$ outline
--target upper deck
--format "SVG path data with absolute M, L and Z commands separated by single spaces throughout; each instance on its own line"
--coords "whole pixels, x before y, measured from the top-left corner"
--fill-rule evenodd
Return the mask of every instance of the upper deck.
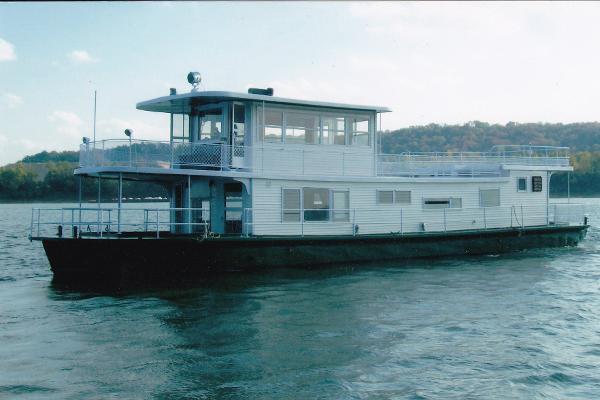
M 487 152 L 382 154 L 378 151 L 380 140 L 379 114 L 391 111 L 384 107 L 298 100 L 262 94 L 215 91 L 174 94 L 138 103 L 137 108 L 142 110 L 167 113 L 171 116 L 168 141 L 149 141 L 130 138 L 87 142 L 81 146 L 79 174 L 88 174 L 118 170 L 162 174 L 180 174 L 184 168 L 189 174 L 191 169 L 208 174 L 244 175 L 290 177 L 302 176 L 321 177 L 446 177 L 505 176 L 508 169 L 517 168 L 545 170 L 570 170 L 568 148 L 541 146 L 504 146 L 494 148 Z

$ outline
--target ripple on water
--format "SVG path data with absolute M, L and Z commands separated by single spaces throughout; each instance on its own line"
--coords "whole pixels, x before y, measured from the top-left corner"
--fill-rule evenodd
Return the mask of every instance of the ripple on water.
M 28 205 L 0 205 L 0 220 L 11 222 L 0 226 L 3 241 L 0 254 L 0 397 L 47 398 L 240 398 L 416 399 L 513 398 L 590 399 L 600 391 L 600 379 L 595 377 L 600 355 L 600 230 L 594 226 L 580 248 L 539 250 L 507 255 L 341 267 L 317 271 L 295 270 L 233 275 L 188 287 L 108 290 L 54 285 L 42 247 L 25 239 L 31 210 Z M 600 201 L 592 200 L 592 223 L 600 222 Z

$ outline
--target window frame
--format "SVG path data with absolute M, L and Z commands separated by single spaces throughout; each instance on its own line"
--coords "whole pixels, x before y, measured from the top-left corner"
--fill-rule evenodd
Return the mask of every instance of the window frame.
M 486 188 L 484 189 L 480 188 L 479 191 L 479 207 L 482 208 L 489 208 L 500 207 L 501 205 L 501 192 L 500 188 Z M 491 190 L 499 192 L 498 193 L 498 204 L 496 205 L 491 205 L 487 206 L 483 205 L 483 201 L 482 192 L 487 191 L 493 191 Z
M 372 112 L 354 112 L 351 110 L 341 110 L 314 107 L 304 108 L 278 104 L 274 106 L 257 102 L 255 109 L 256 111 L 256 137 L 258 142 L 264 144 L 286 144 L 287 128 L 287 114 L 291 113 L 298 114 L 307 114 L 317 118 L 316 133 L 316 139 L 314 143 L 306 143 L 306 136 L 303 143 L 287 143 L 287 145 L 296 146 L 316 145 L 337 146 L 355 146 L 363 148 L 373 147 L 376 125 L 375 127 L 376 116 L 372 115 Z M 281 139 L 276 141 L 273 140 L 265 141 L 265 114 L 267 110 L 273 111 L 282 112 Z M 364 133 L 364 131 L 354 130 L 353 126 L 359 118 L 367 123 L 368 129 L 367 133 L 368 137 L 367 144 L 360 144 L 354 143 L 355 132 Z M 342 119 L 344 124 L 343 130 L 329 130 L 328 142 L 324 142 L 324 126 L 323 121 L 325 118 Z M 344 135 L 344 143 L 335 143 L 335 139 L 338 135 L 331 137 L 331 133 L 340 133 L 341 131 Z
M 293 187 L 287 188 L 289 187 L 281 187 L 281 223 L 303 223 L 303 201 L 302 188 Z M 291 212 L 295 212 L 296 209 L 286 209 L 284 204 L 285 200 L 285 194 L 284 194 L 286 190 L 293 191 L 297 191 L 299 196 L 299 200 L 298 219 L 293 221 L 289 220 L 285 220 L 286 211 Z
M 517 192 L 528 192 L 528 181 L 527 177 L 517 177 L 516 181 L 517 185 Z M 525 189 L 521 189 L 519 188 L 519 184 L 521 180 L 525 182 Z
M 446 209 L 453 210 L 463 210 L 462 203 L 462 197 L 455 197 L 449 196 L 451 197 L 438 197 L 422 198 L 422 210 L 442 210 Z M 444 201 L 447 205 L 447 207 L 427 207 L 428 202 L 441 202 L 438 204 L 443 204 Z M 459 207 L 453 206 L 453 202 L 458 201 L 460 205 Z
M 331 207 L 330 218 L 331 223 L 339 223 L 350 222 L 350 189 L 330 189 L 330 194 L 331 198 L 330 203 Z M 334 193 L 345 193 L 347 196 L 347 209 L 338 210 L 336 211 L 334 200 Z M 342 220 L 336 220 L 335 214 L 346 214 L 346 219 Z
M 386 189 L 376 189 L 376 205 L 412 205 L 412 190 Z M 391 197 L 392 195 L 391 202 L 380 202 L 380 192 L 392 192 Z M 398 199 L 397 192 L 403 192 L 408 193 L 409 198 L 408 202 L 399 202 Z

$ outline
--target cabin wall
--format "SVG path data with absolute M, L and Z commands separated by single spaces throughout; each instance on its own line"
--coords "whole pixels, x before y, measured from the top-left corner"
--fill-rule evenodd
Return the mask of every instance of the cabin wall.
M 356 228 L 359 234 L 401 232 L 435 231 L 490 228 L 499 227 L 545 225 L 548 220 L 546 204 L 547 198 L 547 171 L 511 171 L 508 177 L 491 179 L 487 182 L 474 182 L 468 178 L 458 182 L 444 182 L 440 179 L 428 182 L 324 182 L 301 180 L 281 180 L 253 179 L 252 190 L 253 204 L 252 219 L 253 223 L 252 232 L 256 235 L 337 235 L 352 234 Z M 349 217 L 347 222 L 320 221 L 316 222 L 282 222 L 282 192 L 283 188 L 324 188 L 349 191 Z M 377 190 L 411 191 L 411 204 L 377 204 Z M 424 209 L 423 199 L 437 199 L 450 197 L 462 199 L 462 208 L 432 209 Z M 500 189 L 500 207 L 480 208 L 480 189 Z M 531 192 L 531 176 L 542 176 L 542 192 Z M 529 185 L 526 192 L 517 192 L 517 177 L 526 177 Z
M 290 177 L 306 175 L 319 176 L 375 176 L 374 151 L 372 147 L 349 146 L 299 145 L 282 145 L 265 143 L 261 147 L 253 149 L 252 163 L 254 172 L 272 175 L 285 175 Z

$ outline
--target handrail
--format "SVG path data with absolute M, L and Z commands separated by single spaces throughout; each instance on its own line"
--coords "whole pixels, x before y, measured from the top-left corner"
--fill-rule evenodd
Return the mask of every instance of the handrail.
M 257 146 L 239 146 L 210 142 L 174 142 L 143 140 L 109 139 L 83 144 L 80 149 L 80 167 L 118 166 L 123 167 L 182 168 L 217 170 L 265 172 L 272 174 L 307 174 L 383 176 L 431 175 L 438 176 L 498 176 L 502 164 L 569 167 L 569 149 L 565 147 L 518 145 L 495 146 L 488 152 L 405 152 L 397 154 L 377 153 L 375 161 L 357 168 L 355 161 L 359 159 L 371 160 L 364 148 L 349 146 L 318 146 L 319 150 L 312 151 L 306 146 L 264 144 Z M 320 165 L 317 160 L 327 160 L 327 169 Z
M 321 209 L 283 209 L 230 207 L 225 210 L 238 212 L 241 229 L 240 236 L 259 235 L 268 228 L 271 235 L 279 231 L 290 232 L 290 228 L 300 236 L 308 234 L 351 234 L 398 232 L 402 234 L 413 232 L 444 231 L 471 229 L 490 229 L 502 227 L 524 228 L 530 226 L 565 224 L 585 224 L 585 207 L 581 204 L 568 204 L 556 203 L 548 207 L 514 205 L 510 206 L 492 207 L 425 209 L 383 207 L 373 208 Z M 91 236 L 106 238 L 120 237 L 120 232 L 114 229 L 120 222 L 112 217 L 118 209 L 113 207 L 67 207 L 63 208 L 32 208 L 29 238 L 41 237 L 42 228 L 54 227 L 59 234 L 63 234 L 63 227 L 70 227 L 72 237 Z M 206 208 L 181 208 L 121 208 L 122 218 L 119 225 L 137 233 L 151 233 L 158 238 L 166 231 L 184 234 L 196 234 L 209 235 L 211 231 L 210 209 Z M 306 219 L 306 212 L 323 211 L 317 218 Z M 284 212 L 293 213 L 294 218 L 285 220 Z M 175 218 L 174 213 L 182 212 L 182 219 Z M 340 229 L 331 231 L 332 226 Z

